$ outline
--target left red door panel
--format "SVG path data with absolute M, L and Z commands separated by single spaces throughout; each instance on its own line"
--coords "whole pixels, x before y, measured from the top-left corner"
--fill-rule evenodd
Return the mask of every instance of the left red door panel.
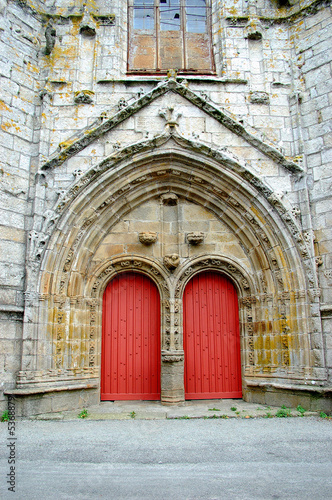
M 138 273 L 122 273 L 113 279 L 106 288 L 103 299 L 103 316 L 101 386 L 101 400 L 160 400 L 160 299 L 157 287 L 148 277 Z

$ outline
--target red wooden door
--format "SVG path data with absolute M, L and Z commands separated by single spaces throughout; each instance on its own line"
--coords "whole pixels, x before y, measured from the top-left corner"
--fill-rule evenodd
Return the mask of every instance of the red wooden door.
M 219 273 L 209 272 L 202 272 L 192 278 L 185 288 L 184 297 L 184 339 L 185 361 L 185 389 L 186 399 L 238 398 L 242 397 L 238 300 L 236 291 L 231 281 Z
M 101 400 L 160 400 L 160 300 L 157 286 L 147 277 L 138 273 L 123 273 L 114 278 L 106 288 L 103 299 L 103 332 L 102 355 L 101 388 Z

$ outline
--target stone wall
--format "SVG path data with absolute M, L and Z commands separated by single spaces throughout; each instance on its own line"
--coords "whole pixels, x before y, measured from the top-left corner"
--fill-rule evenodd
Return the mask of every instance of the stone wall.
M 307 169 L 307 177 L 306 181 L 310 203 L 312 210 L 311 215 L 313 236 L 321 291 L 321 309 L 325 336 L 324 340 L 326 348 L 327 364 L 331 372 L 332 366 L 332 332 L 331 309 L 332 296 L 331 225 L 331 163 L 332 159 L 331 96 L 331 73 L 330 40 L 332 24 L 331 10 L 327 8 L 319 11 L 313 16 L 308 16 L 293 24 L 291 37 L 294 42 L 294 52 L 299 73 L 299 85 L 297 95 L 292 97 L 296 104 L 301 133 L 301 146 L 304 153 Z M 311 229 L 308 222 L 308 230 Z
M 1 0 L 0 7 L 0 145 L 1 149 L 0 166 L 0 321 L 3 346 L 0 353 L 2 390 L 29 386 L 29 376 L 35 385 L 49 389 L 68 382 L 67 364 L 56 364 L 55 326 L 60 309 L 84 311 L 86 322 L 90 310 L 83 300 L 96 273 L 111 259 L 122 259 L 134 255 L 163 266 L 164 255 L 178 254 L 181 269 L 201 255 L 230 259 L 252 280 L 252 296 L 268 295 L 267 303 L 256 308 L 257 328 L 252 335 L 257 369 L 251 370 L 247 354 L 243 362 L 251 379 L 253 395 L 266 381 L 326 385 L 332 382 L 331 289 L 332 283 L 330 182 L 331 172 L 331 60 L 330 56 L 331 8 L 325 1 L 290 1 L 287 7 L 268 0 L 254 2 L 212 1 L 211 29 L 216 70 L 215 76 L 180 75 L 127 75 L 127 2 L 123 0 L 82 3 L 78 1 L 21 2 Z M 180 200 L 173 223 L 163 219 L 160 198 L 167 189 L 167 178 Z M 82 364 L 75 387 L 99 380 L 99 361 L 91 366 L 88 352 L 81 352 Z M 158 242 L 147 246 L 138 240 L 141 232 L 156 232 Z M 209 175 L 214 168 L 219 184 L 221 202 L 215 200 Z M 204 245 L 188 245 L 186 233 L 204 233 Z M 293 346 L 294 373 L 284 362 L 295 331 L 297 338 Z M 104 234 L 98 242 L 88 222 L 96 217 Z M 137 201 L 134 194 L 139 181 L 152 196 Z M 265 334 L 259 325 L 264 313 L 275 326 Z M 147 180 L 137 181 L 135 167 L 145 169 L 146 179 L 154 179 L 155 188 Z M 153 170 L 159 154 L 165 167 L 158 176 Z M 78 242 L 79 228 L 87 228 L 89 235 Z M 121 198 L 112 207 L 109 203 L 110 193 Z M 206 201 L 198 187 L 200 181 L 207 191 Z M 94 184 L 97 177 L 109 196 Z M 271 344 L 273 336 L 277 337 L 275 356 Z M 118 172 L 121 178 L 111 178 L 107 171 Z M 77 324 L 74 344 L 82 334 Z M 223 227 L 223 217 L 234 221 Z M 97 336 L 96 360 L 101 349 Z M 103 210 L 104 203 L 110 211 L 106 217 Z M 244 379 L 247 399 L 251 395 Z M 64 275 L 67 289 L 60 285 Z M 65 292 L 65 303 L 58 299 Z M 178 184 L 173 169 L 181 179 Z M 277 368 L 271 376 L 271 365 Z M 199 182 L 200 168 L 204 175 Z
M 41 82 L 40 63 L 38 56 L 41 40 L 41 20 L 33 16 L 31 12 L 14 3 L 1 2 L 0 9 L 0 184 L 1 195 L 0 200 L 0 309 L 1 349 L 0 359 L 1 381 L 1 397 L 3 401 L 3 389 L 15 385 L 16 374 L 20 367 L 25 276 L 25 257 L 31 218 L 33 190 L 33 173 L 36 167 L 35 160 L 38 156 L 40 100 L 38 94 Z

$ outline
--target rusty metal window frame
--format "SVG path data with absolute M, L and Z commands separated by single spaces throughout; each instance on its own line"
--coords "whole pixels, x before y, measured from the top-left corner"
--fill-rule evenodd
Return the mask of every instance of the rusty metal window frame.
M 138 0 L 143 6 L 135 5 L 136 0 L 128 0 L 128 35 L 127 58 L 127 74 L 147 74 L 151 75 L 160 74 L 166 74 L 168 69 L 177 69 L 179 74 L 183 74 L 212 75 L 216 74 L 212 46 L 211 0 L 205 0 L 206 24 L 206 33 L 208 37 L 209 48 L 209 55 L 210 69 L 196 69 L 188 68 L 187 59 L 188 61 L 187 45 L 188 35 L 195 33 L 204 33 L 187 30 L 188 25 L 187 21 L 188 9 L 195 0 L 178 0 L 180 16 L 178 24 L 182 39 L 182 48 L 178 47 L 182 54 L 183 67 L 179 68 L 165 68 L 161 69 L 160 52 L 160 31 L 166 32 L 160 27 L 163 23 L 161 16 L 163 4 L 168 4 L 168 0 L 165 2 L 162 0 Z M 138 69 L 130 67 L 130 50 L 133 46 L 134 33 L 138 32 L 149 35 L 154 38 L 155 62 L 155 66 L 153 69 L 139 68 Z M 145 10 L 153 9 L 153 23 L 150 22 L 151 29 L 144 27 L 135 29 L 134 24 L 134 13 L 137 8 L 147 9 Z M 175 5 L 170 8 L 176 8 Z

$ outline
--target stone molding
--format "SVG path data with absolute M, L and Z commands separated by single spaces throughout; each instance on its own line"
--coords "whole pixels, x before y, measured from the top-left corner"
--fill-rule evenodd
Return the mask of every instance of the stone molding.
M 162 350 L 161 353 L 161 358 L 162 362 L 167 363 L 177 363 L 183 361 L 184 361 L 184 351 L 182 350 L 169 350 L 171 351 L 166 350 Z

